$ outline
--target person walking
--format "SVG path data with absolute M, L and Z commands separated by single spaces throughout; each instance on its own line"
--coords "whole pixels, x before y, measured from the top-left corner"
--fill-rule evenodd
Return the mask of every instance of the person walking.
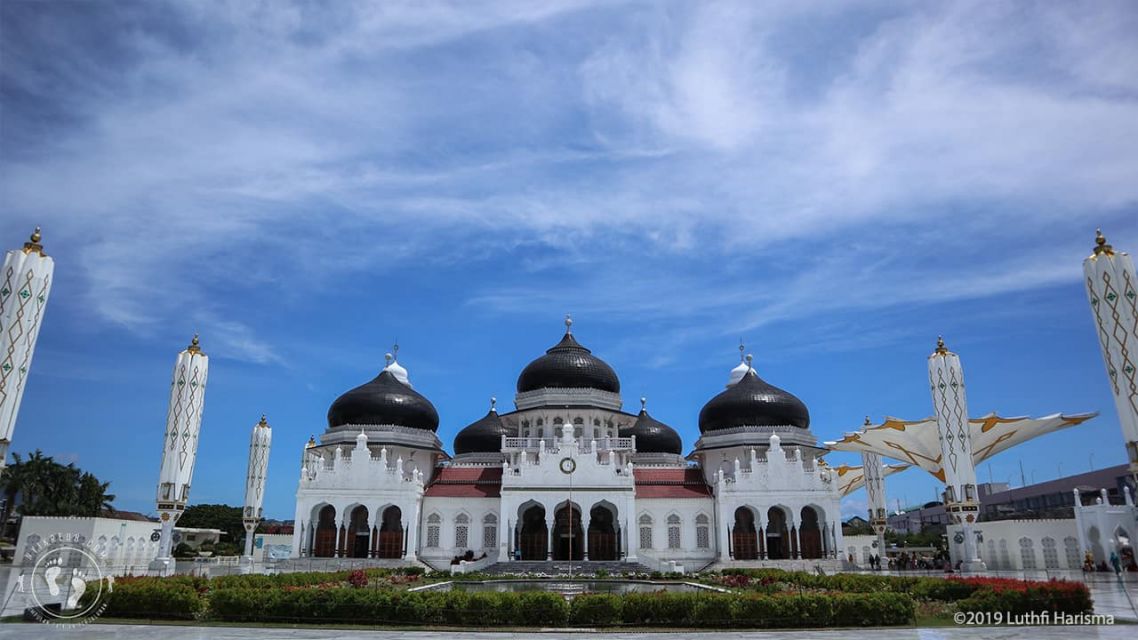
M 1112 551 L 1109 560 L 1111 566 L 1116 574 L 1116 576 L 1120 576 L 1122 571 L 1120 559 L 1116 551 Z

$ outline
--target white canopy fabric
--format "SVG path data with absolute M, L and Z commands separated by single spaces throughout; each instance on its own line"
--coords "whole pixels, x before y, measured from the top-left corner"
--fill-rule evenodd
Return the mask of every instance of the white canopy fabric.
M 838 477 L 838 484 L 841 497 L 844 497 L 864 486 L 865 482 L 864 466 L 843 465 L 833 468 Z M 885 464 L 882 473 L 882 477 L 911 468 L 912 464 Z
M 869 451 L 922 468 L 943 482 L 945 478 L 936 421 L 933 417 L 910 422 L 888 416 L 882 424 L 868 426 L 859 431 L 845 435 L 840 441 L 824 443 L 833 450 L 859 452 Z M 1070 415 L 1055 414 L 1038 418 L 1024 417 L 1003 418 L 993 413 L 970 420 L 974 466 L 988 458 L 1013 446 L 1039 436 L 1082 423 L 1098 415 L 1094 412 Z

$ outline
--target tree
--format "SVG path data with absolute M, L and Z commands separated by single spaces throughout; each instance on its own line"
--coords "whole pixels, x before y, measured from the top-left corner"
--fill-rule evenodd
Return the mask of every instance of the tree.
M 83 471 L 71 463 L 64 466 L 37 449 L 25 459 L 13 452 L 13 461 L 0 476 L 0 490 L 7 497 L 3 521 L 6 522 L 10 512 L 16 510 L 21 515 L 58 516 L 99 516 L 105 510 L 113 511 L 114 495 L 109 493 L 110 482 L 102 482 L 91 473 Z
M 242 508 L 221 504 L 200 504 L 187 507 L 177 521 L 176 526 L 186 528 L 220 529 L 228 534 L 228 541 L 235 544 L 243 544 L 245 534 L 242 519 Z

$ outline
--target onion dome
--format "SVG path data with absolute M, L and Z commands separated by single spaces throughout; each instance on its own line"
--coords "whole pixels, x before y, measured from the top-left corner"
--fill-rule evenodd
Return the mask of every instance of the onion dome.
M 636 437 L 636 453 L 655 453 L 682 454 L 682 439 L 674 429 L 650 416 L 646 410 L 646 399 L 642 397 L 641 401 L 642 407 L 636 421 L 632 426 L 620 431 L 620 437 Z
M 578 343 L 570 332 L 572 320 L 566 316 L 566 333 L 558 344 L 546 351 L 546 354 L 528 364 L 518 378 L 517 389 L 519 393 L 549 388 L 594 389 L 619 394 L 620 388 L 619 380 L 615 372 L 607 363 L 591 354 L 590 350 Z
M 804 403 L 795 396 L 763 381 L 752 368 L 745 373 L 741 379 L 713 398 L 702 408 L 699 417 L 700 433 L 743 426 L 793 426 L 805 429 L 809 428 L 809 412 Z
M 406 370 L 401 367 L 397 370 L 393 370 L 397 365 L 388 354 L 389 365 L 374 379 L 343 394 L 332 403 L 327 414 L 329 428 L 345 425 L 393 425 L 432 431 L 436 431 L 439 423 L 439 417 L 435 408 L 428 399 L 413 389 L 406 380 Z
M 497 453 L 501 451 L 502 435 L 510 436 L 512 432 L 501 420 L 496 410 L 496 399 L 491 398 L 491 406 L 489 411 L 484 417 L 465 427 L 456 436 L 454 442 L 454 451 L 456 455 L 470 453 Z

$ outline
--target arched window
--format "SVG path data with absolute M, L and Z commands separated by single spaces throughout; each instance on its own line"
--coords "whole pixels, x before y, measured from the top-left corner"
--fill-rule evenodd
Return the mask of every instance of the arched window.
M 497 519 L 496 515 L 491 513 L 486 515 L 483 520 L 483 549 L 493 549 L 497 544 Z
M 700 549 L 708 549 L 710 546 L 710 536 L 709 519 L 707 515 L 703 514 L 699 514 L 696 518 L 696 546 Z
M 1078 570 L 1081 566 L 1082 560 L 1080 556 L 1078 541 L 1075 537 L 1069 536 L 1064 539 L 1065 553 L 1067 564 L 1067 568 L 1071 570 Z
M 1046 537 L 1042 539 L 1043 555 L 1046 569 L 1057 569 L 1060 567 L 1057 547 L 1056 542 L 1052 537 Z
M 668 532 L 668 549 L 681 549 L 681 518 L 677 515 L 673 514 L 668 516 L 667 520 Z
M 469 546 L 469 517 L 465 514 L 459 514 L 455 519 L 455 548 L 464 549 Z
M 640 548 L 645 549 L 652 549 L 652 530 L 653 520 L 648 514 L 644 514 L 639 518 Z
M 427 519 L 427 537 L 426 546 L 430 548 L 436 548 L 440 546 L 440 540 L 441 518 L 438 514 L 431 514 Z
M 1029 538 L 1025 537 L 1021 537 L 1019 541 L 1021 552 L 1022 565 L 1024 570 L 1033 570 L 1037 568 L 1035 554 L 1033 546 L 1033 541 Z

